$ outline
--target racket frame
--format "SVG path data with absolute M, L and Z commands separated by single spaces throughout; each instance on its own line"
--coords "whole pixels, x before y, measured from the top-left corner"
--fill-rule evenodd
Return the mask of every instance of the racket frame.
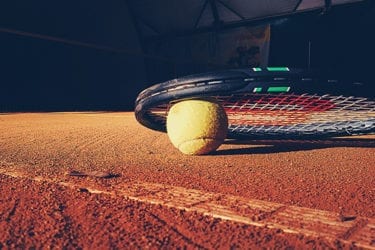
M 135 115 L 138 122 L 151 129 L 164 132 L 166 131 L 165 122 L 156 121 L 150 114 L 149 110 L 155 107 L 161 106 L 165 106 L 166 109 L 175 102 L 185 99 L 200 99 L 213 98 L 222 96 L 247 94 L 254 95 L 270 95 L 274 94 L 303 95 L 316 96 L 320 98 L 328 94 L 341 96 L 359 88 L 357 82 L 348 82 L 332 77 L 328 74 L 311 70 L 283 68 L 280 70 L 270 70 L 266 68 L 241 69 L 229 70 L 199 74 L 178 78 L 162 83 L 154 85 L 146 89 L 139 94 L 136 100 L 135 107 Z M 234 134 L 229 137 L 236 137 Z

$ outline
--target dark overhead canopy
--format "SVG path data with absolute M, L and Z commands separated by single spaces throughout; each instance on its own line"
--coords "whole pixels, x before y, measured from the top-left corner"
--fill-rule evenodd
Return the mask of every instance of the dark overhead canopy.
M 177 0 L 127 0 L 128 6 L 138 30 L 139 34 L 141 38 L 183 35 L 186 35 L 220 29 L 255 24 L 258 22 L 265 21 L 275 18 L 306 12 L 317 11 L 325 11 L 337 5 L 350 4 L 357 2 L 363 2 L 366 0 Z

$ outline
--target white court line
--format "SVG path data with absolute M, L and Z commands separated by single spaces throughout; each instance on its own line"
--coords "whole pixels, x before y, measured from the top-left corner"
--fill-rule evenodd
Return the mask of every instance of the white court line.
M 30 177 L 18 172 L 11 172 L 6 170 L 0 169 L 0 174 L 17 178 L 26 178 L 33 181 L 41 181 L 65 186 L 74 189 L 84 188 L 93 194 L 102 194 L 114 197 L 122 196 L 135 201 L 175 208 L 183 210 L 197 212 L 204 215 L 228 221 L 260 227 L 264 227 L 282 230 L 284 233 L 301 234 L 308 236 L 323 238 L 333 243 L 337 240 L 346 244 L 369 249 L 375 249 L 375 218 L 360 217 L 344 218 L 334 212 L 287 205 L 283 204 L 234 196 L 208 192 L 180 187 L 151 183 L 129 183 L 117 185 L 115 189 L 109 190 L 96 184 L 91 186 L 85 186 L 79 185 L 73 182 L 61 182 L 41 177 Z

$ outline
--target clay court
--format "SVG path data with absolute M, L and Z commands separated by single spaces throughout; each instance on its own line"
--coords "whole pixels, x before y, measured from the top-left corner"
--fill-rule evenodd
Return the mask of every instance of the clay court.
M 86 249 L 115 248 L 181 248 L 194 249 L 278 247 L 283 248 L 375 248 L 375 199 L 374 136 L 362 136 L 309 141 L 245 141 L 227 140 L 214 154 L 203 156 L 191 156 L 183 155 L 171 145 L 166 134 L 147 129 L 137 123 L 132 112 L 83 112 L 77 113 L 17 113 L 0 115 L 0 230 L 0 249 L 64 247 Z
M 83 1 L 0 1 L 0 249 L 299 249 L 375 249 L 375 152 L 374 47 L 375 0 L 92 0 Z

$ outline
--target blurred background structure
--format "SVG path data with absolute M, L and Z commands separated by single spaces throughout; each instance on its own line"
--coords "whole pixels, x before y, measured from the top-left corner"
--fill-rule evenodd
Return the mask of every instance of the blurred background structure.
M 263 66 L 311 67 L 332 70 L 346 77 L 375 84 L 373 69 L 374 59 L 375 1 L 371 0 L 157 0 L 120 0 L 102 1 L 98 0 L 56 1 L 39 0 L 35 1 L 15 0 L 0 2 L 0 112 L 29 111 L 127 110 L 132 110 L 137 93 L 150 85 L 173 78 L 189 74 L 229 68 Z

